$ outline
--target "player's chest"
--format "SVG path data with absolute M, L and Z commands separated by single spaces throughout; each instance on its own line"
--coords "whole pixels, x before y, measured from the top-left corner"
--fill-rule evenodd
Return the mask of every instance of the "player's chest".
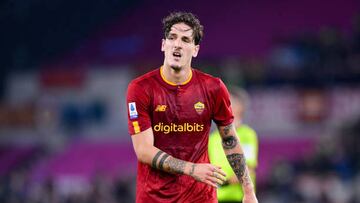
M 207 94 L 200 88 L 184 89 L 179 88 L 175 90 L 160 89 L 154 92 L 153 99 L 151 104 L 152 108 L 151 107 L 153 119 L 158 120 L 173 122 L 174 121 L 181 121 L 185 120 L 190 121 L 200 121 L 198 120 L 206 121 L 210 119 L 211 111 L 211 106 Z

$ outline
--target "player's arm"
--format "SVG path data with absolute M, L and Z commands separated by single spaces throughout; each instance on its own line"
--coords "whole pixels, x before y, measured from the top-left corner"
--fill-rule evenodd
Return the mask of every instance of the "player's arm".
M 256 154 L 258 153 L 257 150 L 258 143 L 257 142 L 256 134 L 255 133 L 253 134 L 247 134 L 247 136 L 248 136 L 254 137 L 254 139 L 251 143 L 253 144 L 249 144 L 249 143 L 245 145 L 240 141 L 241 147 L 245 150 L 246 160 L 247 168 L 249 172 L 251 178 L 254 185 L 255 187 L 255 179 L 257 160 L 258 155 Z M 239 181 L 235 175 L 232 176 L 227 179 L 228 184 L 238 184 L 239 182 Z M 249 156 L 246 155 L 246 150 L 248 150 L 248 152 Z M 241 137 L 240 135 L 239 140 Z M 239 133 L 238 130 L 237 133 Z
M 151 127 L 146 130 L 138 133 L 131 136 L 132 138 L 133 146 L 138 159 L 141 162 L 147 164 L 156 169 L 159 170 L 174 174 L 183 174 L 191 176 L 198 181 L 205 183 L 216 188 L 219 183 L 221 185 L 225 180 L 225 174 L 220 167 L 217 167 L 210 164 L 200 163 L 193 163 L 178 159 L 162 151 L 154 146 L 154 137 L 153 132 Z
M 243 203 L 252 203 L 257 201 L 254 190 L 254 186 L 250 178 L 249 171 L 246 164 L 244 153 L 242 149 L 234 126 L 232 124 L 225 126 L 217 126 L 222 139 L 222 145 L 227 158 L 233 170 L 242 186 L 244 193 L 244 198 Z
M 236 175 L 229 177 L 225 183 L 225 185 L 228 184 L 236 184 L 240 183 Z M 250 175 L 253 174 L 255 174 L 255 168 L 250 166 L 247 164 L 247 167 Z

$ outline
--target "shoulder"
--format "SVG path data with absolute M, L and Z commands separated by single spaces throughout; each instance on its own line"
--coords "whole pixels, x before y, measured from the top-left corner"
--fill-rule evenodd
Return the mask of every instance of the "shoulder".
M 128 99 L 133 100 L 136 98 L 140 98 L 141 100 L 148 101 L 149 97 L 150 99 L 152 95 L 152 87 L 157 86 L 157 84 L 156 84 L 158 80 L 156 79 L 159 69 L 155 69 L 155 70 L 149 72 L 134 79 L 128 84 L 127 91 L 127 95 Z
M 205 73 L 199 70 L 195 69 L 194 70 L 194 71 L 199 81 L 203 83 L 206 87 L 216 90 L 223 87 L 224 85 L 221 79 L 217 77 L 211 75 L 207 73 Z
M 220 78 L 213 76 L 207 73 L 201 71 L 197 69 L 193 69 L 195 74 L 196 74 L 199 79 L 210 83 L 218 83 L 222 80 Z
M 135 86 L 145 88 L 150 86 L 156 81 L 156 77 L 158 73 L 159 69 L 155 69 L 140 76 L 136 78 L 131 81 L 130 82 L 128 86 L 130 87 Z

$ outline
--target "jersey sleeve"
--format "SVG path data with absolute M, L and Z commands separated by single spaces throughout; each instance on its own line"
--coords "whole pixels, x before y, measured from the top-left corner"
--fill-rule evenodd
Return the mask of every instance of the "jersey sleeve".
M 215 101 L 213 119 L 215 123 L 219 126 L 226 126 L 232 123 L 234 118 L 231 107 L 230 96 L 228 91 L 224 83 L 219 79 L 219 87 L 216 92 L 215 96 Z
M 128 125 L 128 130 L 130 135 L 133 135 L 141 132 L 151 127 L 151 120 L 149 114 L 150 102 L 150 98 L 148 93 L 145 89 L 144 86 L 139 85 L 138 83 L 132 82 L 128 85 L 127 93 Z

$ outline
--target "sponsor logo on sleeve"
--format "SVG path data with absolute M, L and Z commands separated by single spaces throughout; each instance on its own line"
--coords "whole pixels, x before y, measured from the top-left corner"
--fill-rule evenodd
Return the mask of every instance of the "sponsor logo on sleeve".
M 136 107 L 136 103 L 134 102 L 130 102 L 129 104 L 128 102 L 129 113 L 130 119 L 134 119 L 138 118 L 138 113 Z

